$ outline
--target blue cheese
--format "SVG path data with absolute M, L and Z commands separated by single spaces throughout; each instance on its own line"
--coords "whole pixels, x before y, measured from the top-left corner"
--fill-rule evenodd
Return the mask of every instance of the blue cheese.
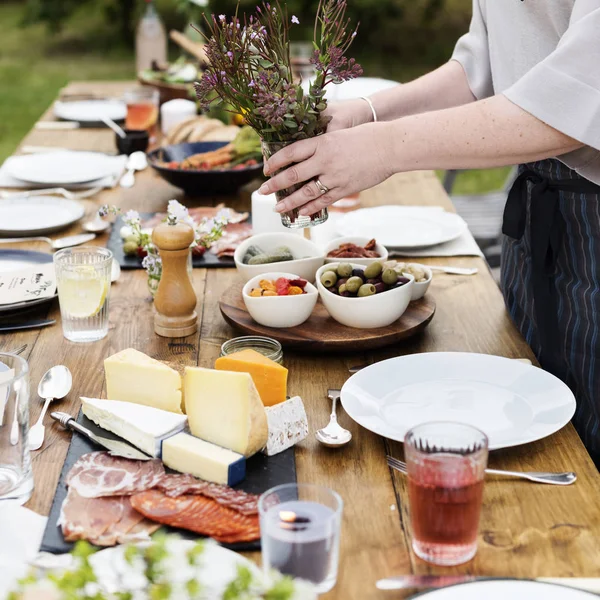
M 306 412 L 301 398 L 297 396 L 282 403 L 269 407 L 265 408 L 268 426 L 268 436 L 267 443 L 262 452 L 268 456 L 272 456 L 281 452 L 293 446 L 307 437 L 309 432 Z
M 186 433 L 180 433 L 164 441 L 162 458 L 164 465 L 179 472 L 192 475 L 211 482 L 232 486 L 240 482 L 245 478 L 246 468 L 246 459 L 240 454 L 200 439 Z
M 82 397 L 82 409 L 85 416 L 99 426 L 123 438 L 144 452 L 154 457 L 161 457 L 161 445 L 164 440 L 185 429 L 188 417 L 152 407 L 121 401 L 86 398 Z

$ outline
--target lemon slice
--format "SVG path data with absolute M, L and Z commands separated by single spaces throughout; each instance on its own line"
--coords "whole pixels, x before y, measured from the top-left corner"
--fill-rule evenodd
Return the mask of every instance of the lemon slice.
M 59 291 L 59 299 L 62 309 L 72 318 L 89 318 L 98 314 L 104 306 L 108 290 L 108 282 L 91 265 L 81 265 L 63 274 L 59 279 L 58 285 Z

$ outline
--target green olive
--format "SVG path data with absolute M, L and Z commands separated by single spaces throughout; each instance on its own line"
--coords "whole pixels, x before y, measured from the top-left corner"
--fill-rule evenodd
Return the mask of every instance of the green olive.
M 379 262 L 374 262 L 365 267 L 364 274 L 367 279 L 372 279 L 376 278 L 381 274 L 383 270 L 383 265 Z
M 337 272 L 339 277 L 344 278 L 348 278 L 352 276 L 352 271 L 353 269 L 351 264 L 347 263 L 340 263 L 337 268 Z
M 347 292 L 347 288 L 346 284 L 342 284 L 338 289 L 338 293 L 341 295 Z
M 346 283 L 346 291 L 347 291 L 353 294 L 357 293 L 359 289 L 363 284 L 363 281 L 359 276 L 355 276 L 348 279 Z
M 398 279 L 398 275 L 395 270 L 391 269 L 385 269 L 383 272 L 382 276 L 382 280 L 384 284 L 391 285 L 395 285 Z
M 139 243 L 139 236 L 133 233 L 129 235 L 124 239 L 124 243 L 130 242 L 134 242 L 137 246 Z
M 134 241 L 128 241 L 123 244 L 123 250 L 126 255 L 133 255 L 137 253 L 138 249 L 138 243 Z
M 364 284 L 359 288 L 358 293 L 358 297 L 365 297 L 370 296 L 376 294 L 376 289 L 374 285 L 372 284 Z
M 327 288 L 334 286 L 337 281 L 337 276 L 335 272 L 333 271 L 327 271 L 321 275 L 321 284 Z

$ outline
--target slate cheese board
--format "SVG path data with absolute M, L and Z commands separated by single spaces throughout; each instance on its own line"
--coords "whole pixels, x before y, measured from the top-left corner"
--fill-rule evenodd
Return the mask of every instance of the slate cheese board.
M 142 261 L 139 257 L 126 255 L 123 250 L 123 241 L 120 234 L 121 229 L 125 224 L 122 217 L 118 217 L 112 227 L 107 246 L 122 269 L 143 269 Z M 235 268 L 235 264 L 233 258 L 228 257 L 220 258 L 208 250 L 201 256 L 192 255 L 192 263 L 194 268 Z M 140 217 L 143 223 L 153 217 L 155 213 L 140 213 Z M 251 222 L 249 218 L 246 222 Z
M 62 504 L 67 494 L 66 477 L 77 460 L 84 454 L 102 449 L 86 438 L 74 432 L 65 459 L 41 544 L 40 551 L 58 554 L 68 552 L 72 549 L 74 544 L 64 540 L 61 529 L 57 524 L 60 514 Z M 275 486 L 288 483 L 293 483 L 297 482 L 294 447 L 279 454 L 269 457 L 259 453 L 247 460 L 246 471 L 246 479 L 234 487 L 250 493 L 260 494 Z M 119 440 L 119 437 L 97 426 L 80 412 L 76 421 L 97 434 Z M 223 546 L 238 552 L 260 550 L 260 540 L 255 541 L 232 544 L 223 544 Z M 160 530 L 176 533 L 185 539 L 198 539 L 202 537 L 195 533 L 179 529 L 163 526 Z

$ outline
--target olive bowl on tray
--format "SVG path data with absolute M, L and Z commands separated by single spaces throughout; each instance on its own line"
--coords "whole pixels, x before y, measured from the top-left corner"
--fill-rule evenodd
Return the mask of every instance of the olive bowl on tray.
M 218 166 L 211 168 L 185 168 L 185 161 L 193 156 L 216 151 L 227 146 L 229 142 L 213 141 L 184 143 L 159 148 L 148 154 L 149 165 L 164 179 L 176 187 L 183 189 L 188 196 L 201 196 L 213 194 L 231 194 L 236 192 L 239 188 L 262 175 L 263 164 L 262 160 L 250 159 L 247 164 L 243 163 L 222 168 Z

